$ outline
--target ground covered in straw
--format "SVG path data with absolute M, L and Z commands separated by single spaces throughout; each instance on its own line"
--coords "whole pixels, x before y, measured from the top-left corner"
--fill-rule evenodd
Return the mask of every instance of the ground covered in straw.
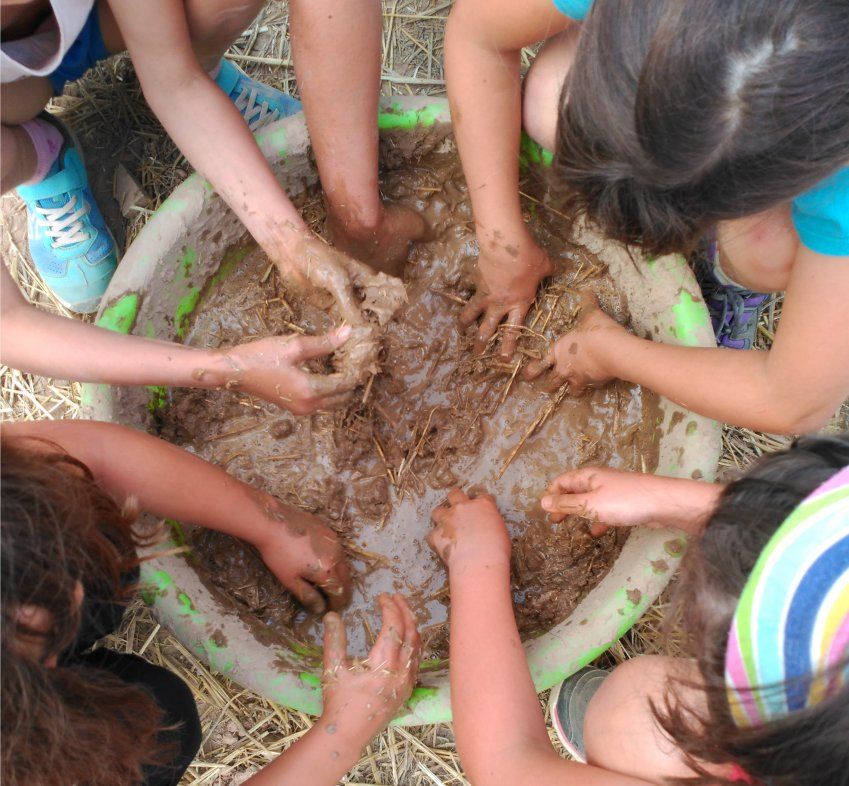
M 95 195 L 121 247 L 126 247 L 151 213 L 191 169 L 146 106 L 128 58 L 117 57 L 99 65 L 86 78 L 70 86 L 53 107 L 76 131 L 85 149 Z M 122 651 L 135 652 L 178 673 L 191 686 L 200 709 L 204 732 L 202 749 L 183 780 L 183 784 L 237 786 L 298 739 L 311 725 L 310 717 L 273 704 L 212 673 L 153 619 L 140 601 L 130 608 L 121 631 L 109 644 Z M 385 94 L 444 93 L 442 58 L 444 21 L 452 3 L 429 0 L 384 0 L 384 54 L 382 89 Z M 391 728 L 375 739 L 343 782 L 349 784 L 401 784 L 413 786 L 467 784 L 459 765 L 450 724 L 407 729 Z M 288 17 L 285 3 L 272 1 L 226 55 L 261 80 L 297 95 L 288 42 Z M 75 417 L 79 414 L 79 384 L 37 377 L 1 367 L 0 417 L 4 420 Z M 13 195 L 0 199 L 0 253 L 27 297 L 45 308 L 71 316 L 46 291 L 33 270 L 26 251 L 26 223 L 21 203 Z M 662 597 L 635 628 L 601 660 L 608 665 L 640 653 L 677 652 L 681 642 L 661 632 L 666 601 Z M 765 452 L 782 447 L 788 439 L 737 428 L 724 429 L 722 471 L 737 471 Z M 122 215 L 113 196 L 114 171 L 121 164 L 140 186 L 147 198 Z M 769 346 L 782 305 L 779 296 L 764 315 L 760 330 L 762 347 Z M 834 419 L 833 428 L 849 429 L 849 406 Z M 527 66 L 533 52 L 522 53 Z

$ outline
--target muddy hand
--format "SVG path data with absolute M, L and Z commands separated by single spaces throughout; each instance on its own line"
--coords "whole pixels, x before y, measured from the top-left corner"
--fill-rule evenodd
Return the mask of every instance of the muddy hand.
M 357 374 L 341 372 L 327 375 L 312 374 L 300 366 L 309 359 L 323 357 L 341 348 L 354 333 L 350 325 L 320 336 L 297 336 L 269 337 L 221 351 L 229 367 L 229 373 L 222 387 L 241 390 L 283 407 L 298 415 L 309 414 L 321 409 L 329 409 L 345 402 L 347 395 L 360 381 Z
M 481 318 L 475 341 L 474 350 L 476 354 L 482 354 L 501 323 L 507 319 L 502 329 L 500 355 L 505 360 L 510 360 L 514 355 L 521 327 L 535 299 L 540 282 L 551 272 L 552 264 L 543 251 L 531 242 L 529 251 L 524 255 L 511 248 L 513 255 L 504 250 L 481 252 L 477 264 L 475 279 L 476 292 L 460 313 L 459 321 L 465 329 Z
M 407 259 L 411 243 L 421 240 L 427 235 L 428 227 L 422 216 L 405 206 L 384 203 L 379 221 L 376 226 L 362 227 L 347 216 L 338 216 L 328 211 L 327 227 L 334 246 L 348 255 L 369 265 L 373 270 L 393 276 L 400 276 Z
M 584 292 L 582 298 L 582 308 L 580 320 L 576 328 L 555 341 L 542 359 L 529 363 L 522 375 L 528 380 L 535 379 L 550 369 L 549 373 L 543 384 L 547 390 L 552 391 L 567 383 L 571 394 L 578 395 L 587 387 L 606 384 L 614 378 L 607 369 L 604 360 L 604 344 L 611 331 L 626 330 L 602 311 L 594 295 Z
M 324 710 L 322 717 L 324 721 L 365 725 L 370 736 L 382 728 L 394 717 L 410 696 L 416 681 L 421 653 L 421 642 L 413 615 L 403 596 L 383 594 L 379 598 L 383 619 L 381 631 L 367 659 L 361 664 L 355 664 L 348 658 L 346 634 L 343 621 L 338 614 L 330 613 L 325 616 L 324 649 L 324 667 L 322 679 Z
M 491 495 L 485 494 L 470 498 L 458 487 L 449 492 L 446 504 L 435 509 L 432 513 L 432 519 L 436 525 L 427 538 L 429 544 L 450 569 L 472 562 L 490 564 L 504 562 L 509 564 L 511 549 L 510 539 L 504 522 Z
M 316 516 L 263 494 L 262 504 L 270 526 L 253 542 L 264 562 L 286 588 L 290 590 L 305 608 L 315 614 L 322 614 L 328 609 L 338 610 L 348 606 L 351 598 L 351 580 L 344 552 L 336 534 Z

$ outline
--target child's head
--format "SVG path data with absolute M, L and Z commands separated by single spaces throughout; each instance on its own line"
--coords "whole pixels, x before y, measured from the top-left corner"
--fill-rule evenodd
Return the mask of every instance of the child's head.
M 771 718 L 758 725 L 739 725 L 732 713 L 726 674 L 729 631 L 751 574 L 767 544 L 785 521 L 811 493 L 849 464 L 849 436 L 800 438 L 790 449 L 764 458 L 738 480 L 727 485 L 700 541 L 691 545 L 683 562 L 675 599 L 684 630 L 689 634 L 692 654 L 696 659 L 706 688 L 707 710 L 704 716 L 677 703 L 673 685 L 665 708 L 654 710 L 661 724 L 686 753 L 698 760 L 718 763 L 735 762 L 756 778 L 768 778 L 772 785 L 842 783 L 849 770 L 849 686 L 809 708 Z M 804 610 L 812 620 L 818 609 Z
M 132 529 L 135 518 L 98 487 L 87 468 L 52 445 L 38 441 L 3 438 L 0 460 L 2 513 L 0 517 L 2 617 L 0 679 L 2 683 L 2 781 L 10 786 L 21 784 L 124 784 L 140 782 L 140 767 L 154 748 L 161 715 L 155 703 L 143 692 L 102 671 L 58 662 L 61 654 L 74 643 L 81 621 L 81 606 L 85 592 L 95 588 L 100 598 L 122 598 L 121 574 L 137 564 Z
M 748 216 L 790 200 L 849 162 L 849 4 L 842 0 L 700 0 L 696 2 L 596 0 L 581 33 L 577 56 L 561 97 L 554 170 L 575 210 L 586 213 L 609 237 L 640 245 L 653 254 L 688 250 L 704 230 L 719 221 Z

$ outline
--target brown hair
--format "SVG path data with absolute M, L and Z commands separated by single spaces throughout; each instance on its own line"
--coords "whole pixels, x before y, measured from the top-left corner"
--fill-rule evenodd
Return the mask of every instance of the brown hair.
M 773 786 L 837 786 L 849 783 L 849 686 L 817 705 L 756 728 L 740 729 L 732 718 L 724 676 L 727 639 L 737 602 L 760 554 L 783 521 L 805 497 L 849 463 L 849 435 L 837 437 L 810 437 L 798 439 L 790 449 L 765 457 L 738 480 L 727 485 L 701 539 L 690 546 L 684 558 L 672 605 L 689 637 L 689 649 L 696 660 L 703 684 L 686 684 L 686 688 L 704 691 L 707 706 L 703 714 L 677 698 L 675 681 L 670 685 L 664 707 L 651 707 L 658 721 L 687 757 L 689 766 L 701 776 L 678 781 L 682 783 L 715 783 L 724 781 L 704 771 L 704 763 L 736 763 L 752 776 Z
M 134 511 L 120 508 L 97 484 L 87 467 L 49 442 L 4 437 L 2 444 L 2 522 L 0 528 L 2 575 L 2 637 L 0 675 L 2 682 L 2 781 L 9 786 L 67 786 L 70 782 L 95 786 L 121 786 L 142 783 L 142 765 L 159 761 L 156 739 L 163 712 L 147 693 L 101 670 L 71 664 L 49 668 L 44 661 L 65 651 L 74 644 L 82 618 L 76 595 L 77 581 L 88 591 L 95 586 L 100 597 L 123 599 L 128 589 L 122 586 L 122 574 L 139 564 L 135 554 Z M 26 627 L 18 612 L 25 606 L 46 610 L 52 623 L 48 631 Z M 35 657 L 25 643 L 37 642 L 42 658 Z
M 650 254 L 688 251 L 706 229 L 720 221 L 751 215 L 795 198 L 849 161 L 849 4 L 844 0 L 638 0 L 596 0 L 580 34 L 577 56 L 562 92 L 553 172 L 571 212 L 587 215 L 608 237 L 640 246 Z

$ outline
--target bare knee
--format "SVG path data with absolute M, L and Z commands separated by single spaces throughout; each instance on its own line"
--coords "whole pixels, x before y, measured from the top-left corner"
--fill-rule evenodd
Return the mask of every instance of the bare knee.
M 723 270 L 732 280 L 753 291 L 768 292 L 785 290 L 799 246 L 798 236 L 792 224 L 789 203 L 749 217 L 719 223 L 717 229 L 717 235 L 720 251 L 720 263 Z
M 523 123 L 525 131 L 537 142 L 548 150 L 554 150 L 562 87 L 573 62 L 580 28 L 573 25 L 547 42 L 534 61 L 524 81 L 523 92 Z

